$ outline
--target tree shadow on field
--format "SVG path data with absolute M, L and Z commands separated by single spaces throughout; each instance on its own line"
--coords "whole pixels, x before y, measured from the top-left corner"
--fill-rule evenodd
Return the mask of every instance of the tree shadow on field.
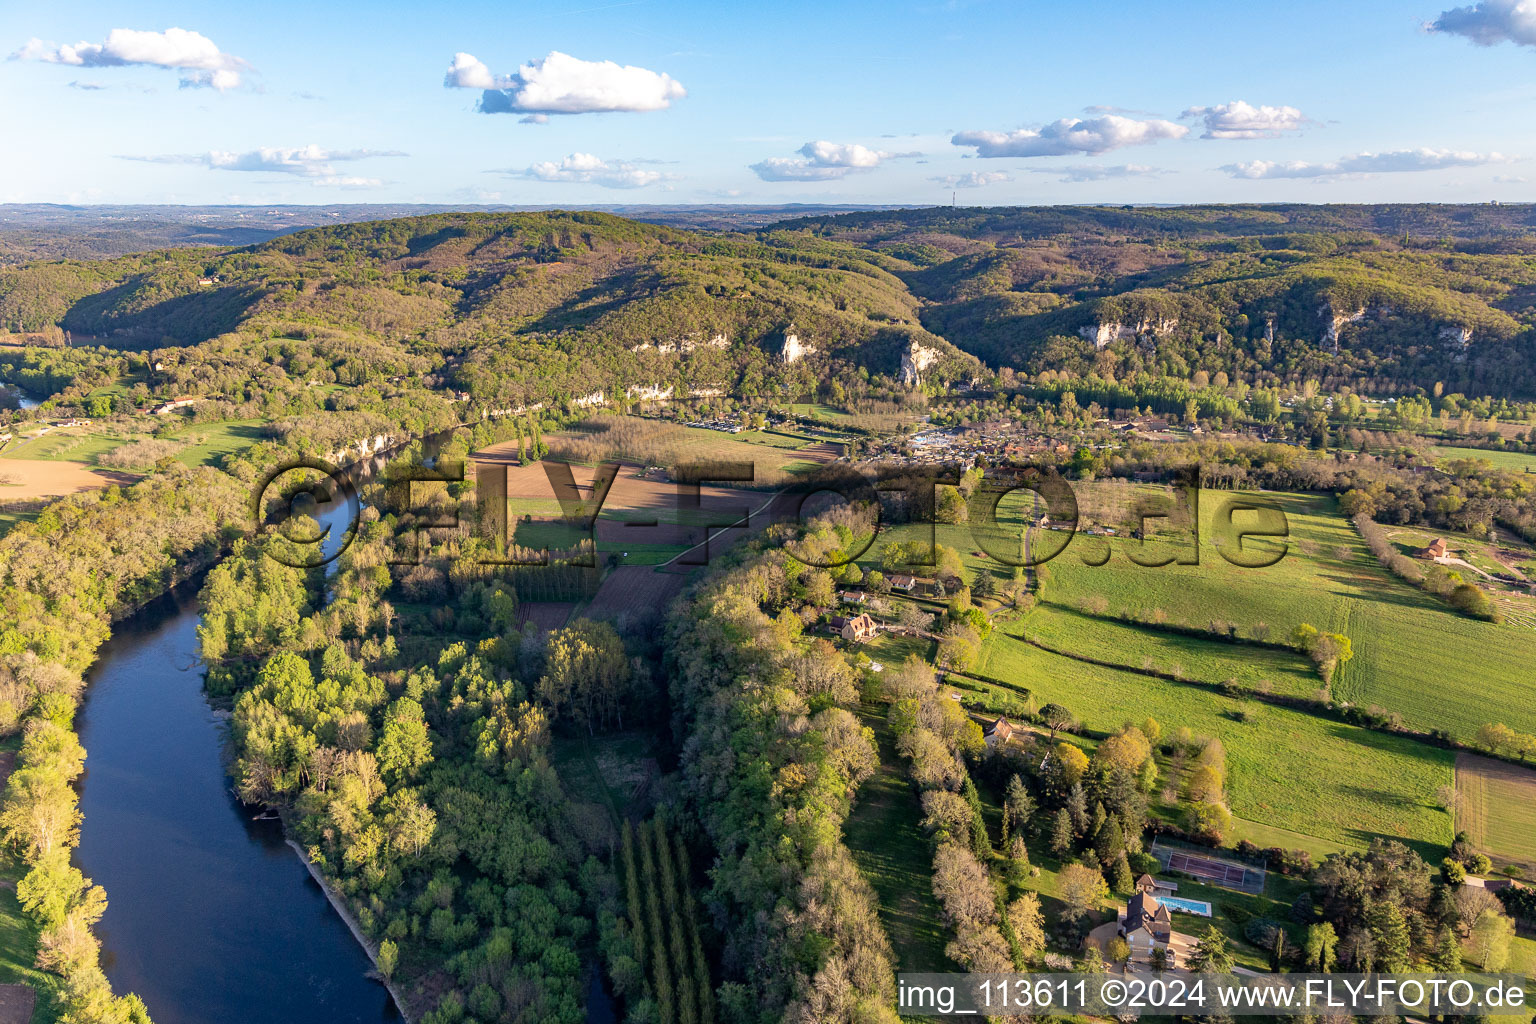
M 1391 604 L 1425 610 L 1450 611 L 1428 595 L 1394 579 L 1374 581 L 1375 585 L 1368 588 L 1362 587 L 1360 578 L 1330 573 L 1320 573 L 1317 578 L 1338 587 L 1330 591 L 1334 596 L 1363 602 Z
M 1329 722 L 1328 732 L 1336 738 L 1394 755 L 1409 756 L 1428 763 L 1449 766 L 1454 760 L 1453 752 L 1404 736 L 1374 730 L 1339 722 Z M 1415 807 L 1427 805 L 1410 801 Z

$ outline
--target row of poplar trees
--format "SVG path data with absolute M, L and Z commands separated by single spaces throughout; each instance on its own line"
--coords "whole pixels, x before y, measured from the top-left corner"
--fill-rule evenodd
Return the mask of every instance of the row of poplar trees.
M 709 968 L 700 935 L 698 910 L 690 886 L 691 869 L 686 845 L 680 835 L 670 835 L 659 817 L 632 829 L 627 821 L 623 828 L 623 861 L 629 922 L 636 960 L 645 967 L 648 991 L 655 1003 L 660 1024 L 713 1024 L 716 1018 Z

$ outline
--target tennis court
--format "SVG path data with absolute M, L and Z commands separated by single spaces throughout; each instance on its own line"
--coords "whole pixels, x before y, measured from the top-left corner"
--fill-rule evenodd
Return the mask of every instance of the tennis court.
M 1209 883 L 1253 894 L 1262 894 L 1265 885 L 1266 869 L 1219 856 L 1212 850 L 1169 846 L 1165 839 L 1156 839 L 1150 851 L 1158 860 L 1165 870 L 1182 872 Z

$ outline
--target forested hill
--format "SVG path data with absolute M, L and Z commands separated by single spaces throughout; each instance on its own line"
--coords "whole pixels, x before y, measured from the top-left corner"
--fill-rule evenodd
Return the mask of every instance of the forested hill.
M 858 245 L 907 262 L 914 268 L 901 277 L 924 303 L 923 326 L 992 364 L 1027 370 L 1115 371 L 1149 368 L 1181 377 L 1200 369 L 1246 380 L 1315 378 L 1383 394 L 1441 383 L 1473 393 L 1536 393 L 1536 205 L 1297 206 L 958 208 L 867 212 L 782 222 L 775 229 Z
M 592 212 L 447 214 L 310 229 L 234 251 L 169 250 L 96 262 L 66 261 L 0 269 L 0 328 L 38 332 L 51 325 L 113 347 L 162 350 L 168 374 L 188 362 L 221 367 L 210 379 L 187 379 L 186 386 L 225 390 L 279 369 L 285 377 L 347 384 L 429 374 L 493 407 L 606 394 L 732 393 L 744 396 L 804 396 L 831 378 L 863 390 L 882 379 L 893 389 L 912 383 L 971 379 L 982 367 L 920 326 L 920 303 L 898 275 L 912 266 L 880 253 L 795 232 L 754 235 L 676 230 Z
M 457 387 L 489 407 L 581 398 L 725 393 L 747 398 L 882 393 L 947 386 L 999 368 L 1124 377 L 1139 370 L 1189 379 L 1200 370 L 1255 384 L 1317 380 L 1381 395 L 1442 386 L 1454 393 L 1536 395 L 1536 206 L 1226 206 L 1161 208 L 940 208 L 868 211 L 787 221 L 751 232 L 693 230 L 643 223 L 597 212 L 449 213 L 311 228 L 235 250 L 175 249 L 94 261 L 36 262 L 0 269 L 0 329 L 33 332 L 56 328 L 115 347 L 155 352 L 177 385 L 200 392 L 263 389 L 275 379 L 347 384 L 411 377 Z

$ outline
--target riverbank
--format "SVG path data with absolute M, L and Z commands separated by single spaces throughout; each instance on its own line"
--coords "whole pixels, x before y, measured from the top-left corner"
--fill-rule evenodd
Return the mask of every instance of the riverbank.
M 378 947 L 367 938 L 360 925 L 342 900 L 332 889 L 320 870 L 309 858 L 301 846 L 290 837 L 284 840 L 299 858 L 323 893 L 333 909 L 342 920 L 374 966 L 379 981 L 388 991 L 397 1010 L 407 1024 L 415 1024 L 415 1020 L 410 1014 L 405 1000 L 392 981 L 384 976 L 378 965 Z

